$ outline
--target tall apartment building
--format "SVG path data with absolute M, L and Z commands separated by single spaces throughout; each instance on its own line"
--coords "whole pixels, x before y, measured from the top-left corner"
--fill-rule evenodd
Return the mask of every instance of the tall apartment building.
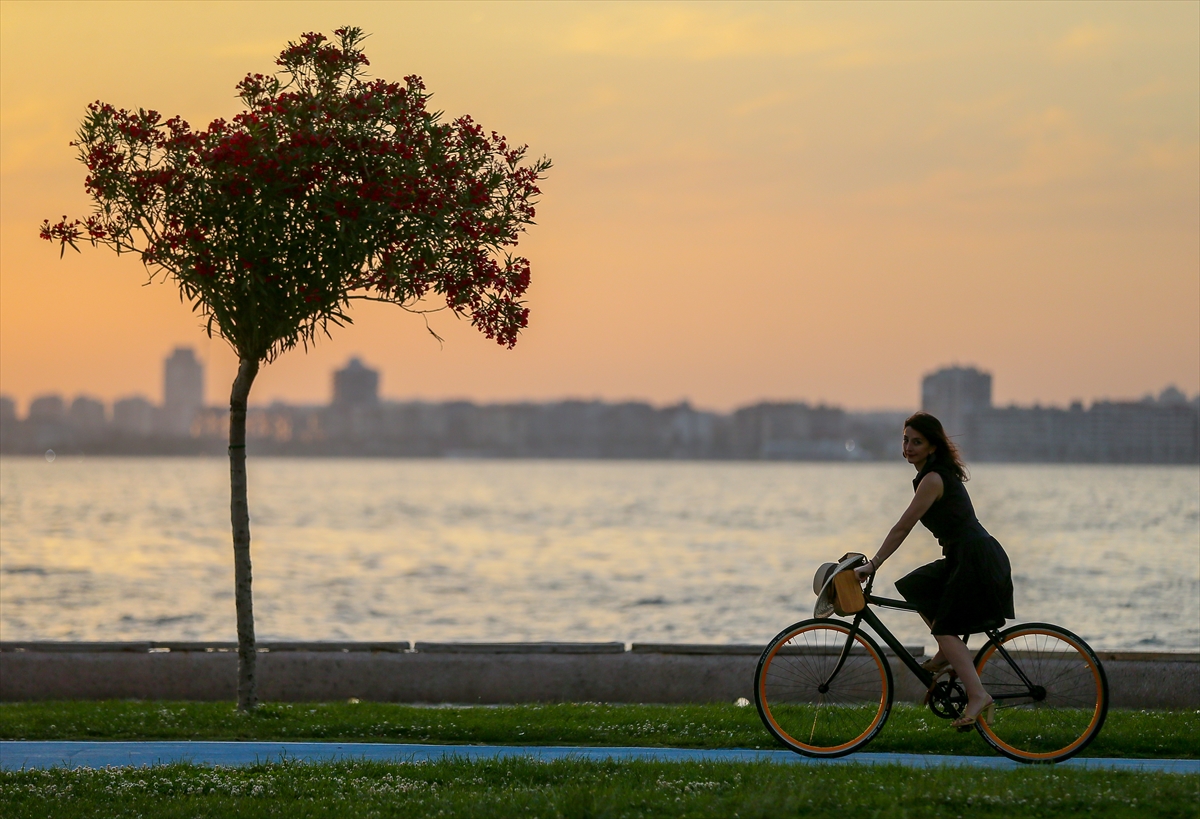
M 359 442 L 356 446 L 366 447 L 365 452 L 373 451 L 386 424 L 382 416 L 383 409 L 379 399 L 379 372 L 366 366 L 358 357 L 352 357 L 345 367 L 333 373 L 333 396 L 328 411 L 324 413 L 324 431 L 330 437 L 337 439 L 342 438 Z
M 174 436 L 189 436 L 195 414 L 204 407 L 204 379 L 203 366 L 189 347 L 177 347 L 164 363 L 164 398 L 161 417 L 162 431 L 166 434 Z
M 365 366 L 359 358 L 353 357 L 343 369 L 335 371 L 333 378 L 333 406 L 373 405 L 379 403 L 379 372 Z
M 972 419 L 980 412 L 990 409 L 992 404 L 992 375 L 972 367 L 956 367 L 942 369 L 928 375 L 922 380 L 922 409 L 938 418 L 949 436 L 969 455 L 971 447 Z

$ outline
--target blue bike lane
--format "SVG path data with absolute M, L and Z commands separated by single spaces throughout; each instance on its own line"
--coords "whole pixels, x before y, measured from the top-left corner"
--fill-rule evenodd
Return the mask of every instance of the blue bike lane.
M 761 762 L 816 765 L 898 765 L 916 768 L 953 767 L 1015 769 L 1026 766 L 1003 757 L 884 753 L 860 753 L 836 759 L 813 759 L 782 750 L 720 749 L 696 749 L 629 747 L 450 745 L 374 743 L 223 741 L 8 741 L 0 741 L 0 770 L 63 768 L 141 767 L 177 763 L 220 766 L 242 766 L 285 761 L 312 763 L 358 760 L 398 763 L 430 762 L 453 758 L 479 760 L 519 757 L 542 761 L 562 759 L 679 762 Z M 1200 759 L 1131 759 L 1087 757 L 1071 759 L 1058 765 L 1073 769 L 1200 774 Z

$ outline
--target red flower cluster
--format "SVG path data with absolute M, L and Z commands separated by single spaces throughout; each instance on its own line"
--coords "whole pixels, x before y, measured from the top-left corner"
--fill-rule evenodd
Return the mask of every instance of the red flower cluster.
M 48 220 L 44 220 L 39 233 L 41 239 L 60 242 L 60 258 L 68 245 L 78 250 L 77 242 L 86 233 L 89 240 L 94 244 L 108 237 L 108 232 L 100 218 L 96 215 L 90 216 L 84 221 L 77 220 L 69 221 L 65 215 L 60 221 L 52 225 Z
M 425 87 L 419 77 L 406 77 L 403 84 L 362 79 L 361 31 L 348 27 L 335 32 L 335 44 L 319 34 L 307 33 L 279 55 L 280 75 L 248 74 L 237 87 L 246 109 L 229 121 L 216 120 L 198 132 L 177 116 L 164 122 L 156 111 L 124 111 L 100 102 L 90 105 L 76 143 L 89 172 L 84 186 L 97 207 L 87 222 L 44 223 L 41 237 L 74 247 L 80 239 L 140 253 L 144 262 L 175 277 L 184 293 L 240 354 L 266 359 L 350 319 L 343 311 L 358 297 L 410 305 L 432 294 L 442 295 L 448 308 L 465 315 L 488 337 L 511 347 L 529 319 L 521 300 L 530 281 L 529 261 L 506 253 L 533 219 L 539 181 L 551 164 L 545 159 L 523 165 L 526 151 L 464 116 L 447 124 L 427 109 Z

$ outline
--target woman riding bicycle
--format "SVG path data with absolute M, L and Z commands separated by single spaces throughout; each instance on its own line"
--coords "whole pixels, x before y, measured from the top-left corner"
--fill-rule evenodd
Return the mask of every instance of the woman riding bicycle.
M 944 558 L 919 568 L 896 582 L 896 588 L 906 600 L 918 607 L 940 649 L 923 667 L 937 677 L 952 667 L 964 686 L 969 700 L 961 716 L 951 724 L 962 732 L 971 729 L 983 711 L 993 704 L 981 682 L 966 644 L 959 636 L 1001 627 L 1007 618 L 1015 618 L 1010 563 L 1001 545 L 980 525 L 965 487 L 966 471 L 954 444 L 948 438 L 939 420 L 928 413 L 919 412 L 906 419 L 903 436 L 903 456 L 917 471 L 914 499 L 881 544 L 875 556 L 855 572 L 863 583 L 898 549 L 919 519 L 939 541 Z

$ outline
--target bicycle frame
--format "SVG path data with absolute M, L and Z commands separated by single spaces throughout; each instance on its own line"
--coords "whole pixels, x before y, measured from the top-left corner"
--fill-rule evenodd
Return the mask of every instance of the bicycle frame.
M 917 612 L 917 607 L 907 601 L 878 597 L 872 594 L 874 577 L 872 573 L 864 589 L 865 607 L 854 616 L 847 639 L 837 663 L 822 687 L 826 689 L 840 671 L 849 655 L 855 637 L 864 621 L 892 650 L 926 688 L 932 687 L 935 677 L 918 663 L 871 609 L 871 605 L 894 609 Z M 1031 698 L 1038 702 L 1046 697 L 1044 688 L 1033 684 L 1020 666 L 999 641 L 999 629 L 990 629 L 985 632 L 989 641 L 983 645 L 992 644 L 1028 689 L 1023 692 L 993 694 L 995 700 Z

